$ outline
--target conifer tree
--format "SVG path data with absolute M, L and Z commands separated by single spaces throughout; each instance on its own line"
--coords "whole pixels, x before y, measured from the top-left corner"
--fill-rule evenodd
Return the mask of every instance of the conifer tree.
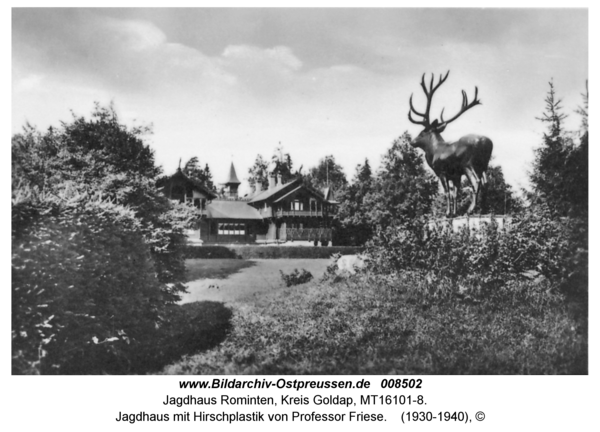
M 548 124 L 548 128 L 544 135 L 542 145 L 536 149 L 533 170 L 530 174 L 530 179 L 533 187 L 532 202 L 543 201 L 556 216 L 570 216 L 580 214 L 587 205 L 587 133 L 583 136 L 579 146 L 574 142 L 573 135 L 564 131 L 562 123 L 567 116 L 562 111 L 561 100 L 556 98 L 553 82 L 549 82 L 550 89 L 545 100 L 546 108 L 539 120 Z M 582 122 L 587 125 L 586 110 L 579 108 L 583 115 Z M 586 98 L 583 105 L 587 106 Z
M 350 185 L 345 188 L 340 195 L 339 200 L 339 206 L 335 221 L 337 225 L 336 237 L 336 244 L 351 245 L 361 245 L 370 239 L 373 233 L 373 228 L 369 222 L 366 209 L 364 205 L 364 199 L 366 195 L 372 191 L 373 180 L 371 169 L 367 158 L 364 164 L 357 165 L 354 176 Z
M 256 188 L 257 183 L 261 185 L 262 190 L 266 190 L 268 187 L 268 164 L 260 154 L 258 154 L 252 167 L 248 171 L 249 176 L 247 179 L 249 183 L 252 188 Z

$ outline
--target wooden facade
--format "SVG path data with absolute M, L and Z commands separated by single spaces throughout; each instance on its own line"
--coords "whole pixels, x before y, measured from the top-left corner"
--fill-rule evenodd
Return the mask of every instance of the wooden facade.
M 189 203 L 203 212 L 207 206 L 213 199 L 218 198 L 216 194 L 201 183 L 188 177 L 181 169 L 178 169 L 175 174 L 170 177 L 162 178 L 157 182 L 157 186 L 169 199 L 181 202 Z
M 307 241 L 315 243 L 330 244 L 332 239 L 331 226 L 331 212 L 333 204 L 326 200 L 322 193 L 303 184 L 300 178 L 284 184 L 272 178 L 268 189 L 264 191 L 260 189 L 245 199 L 232 199 L 214 200 L 207 208 L 206 216 L 202 220 L 200 231 L 200 239 L 206 243 L 273 243 L 291 241 Z
M 188 178 L 180 170 L 170 178 L 164 181 L 162 187 L 164 193 L 172 199 L 192 203 L 199 209 L 198 231 L 197 236 L 204 244 L 233 243 L 249 244 L 260 243 L 273 243 L 291 241 L 305 241 L 324 244 L 332 244 L 331 222 L 334 203 L 326 199 L 323 193 L 303 183 L 301 179 L 296 179 L 284 184 L 273 176 L 269 179 L 269 187 L 265 190 L 257 189 L 249 196 L 240 199 L 237 195 L 238 180 L 233 163 L 222 196 L 218 196 L 205 188 L 200 187 Z

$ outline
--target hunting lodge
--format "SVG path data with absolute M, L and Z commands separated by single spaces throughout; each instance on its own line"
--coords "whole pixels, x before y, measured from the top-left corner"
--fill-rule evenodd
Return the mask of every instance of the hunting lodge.
M 169 199 L 193 204 L 199 211 L 198 227 L 193 236 L 204 244 L 232 243 L 255 244 L 278 243 L 289 241 L 310 242 L 314 244 L 330 245 L 332 239 L 331 218 L 335 203 L 330 198 L 330 189 L 320 191 L 307 185 L 299 177 L 284 184 L 280 176 L 270 171 L 268 187 L 264 191 L 261 184 L 257 182 L 253 192 L 242 197 L 238 195 L 239 180 L 232 162 L 222 194 L 217 194 L 198 181 L 187 176 L 181 169 L 158 185 Z

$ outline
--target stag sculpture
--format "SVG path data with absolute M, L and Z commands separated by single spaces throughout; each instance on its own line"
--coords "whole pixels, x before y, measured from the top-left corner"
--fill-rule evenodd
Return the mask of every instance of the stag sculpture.
M 426 110 L 422 113 L 416 110 L 413 105 L 412 94 L 409 100 L 410 108 L 408 117 L 411 122 L 423 126 L 423 131 L 411 142 L 411 146 L 420 148 L 424 151 L 426 161 L 439 179 L 445 192 L 447 208 L 446 217 L 456 216 L 456 199 L 463 174 L 467 177 L 473 188 L 472 200 L 466 214 L 471 214 L 475 207 L 481 186 L 487 182 L 486 173 L 493 149 L 493 143 L 488 137 L 476 135 L 467 135 L 454 142 L 446 142 L 440 134 L 444 131 L 447 125 L 461 116 L 464 112 L 481 103 L 477 98 L 479 90 L 475 86 L 475 98 L 469 103 L 466 91 L 462 91 L 462 105 L 460 111 L 450 119 L 444 121 L 442 108 L 439 122 L 436 118 L 430 122 L 430 111 L 433 97 L 436 90 L 445 82 L 449 74 L 449 70 L 444 77 L 440 76 L 435 86 L 433 73 L 428 87 L 425 82 L 425 73 L 422 77 L 421 86 L 427 98 Z M 412 117 L 417 116 L 416 120 Z

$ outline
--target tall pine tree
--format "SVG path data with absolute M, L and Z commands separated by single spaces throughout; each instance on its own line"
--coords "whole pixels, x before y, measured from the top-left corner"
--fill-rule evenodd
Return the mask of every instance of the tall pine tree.
M 567 116 L 562 111 L 561 100 L 556 97 L 553 81 L 549 81 L 549 92 L 545 98 L 546 108 L 539 120 L 547 124 L 548 128 L 544 135 L 542 145 L 536 149 L 533 170 L 530 174 L 530 178 L 533 189 L 532 202 L 544 202 L 555 216 L 572 216 L 577 217 L 587 213 L 588 181 L 587 132 L 584 132 L 579 144 L 575 142 L 573 134 L 567 133 L 563 127 L 563 121 Z M 584 114 L 582 121 L 587 129 L 587 109 L 579 108 Z M 584 104 L 587 108 L 587 98 Z

